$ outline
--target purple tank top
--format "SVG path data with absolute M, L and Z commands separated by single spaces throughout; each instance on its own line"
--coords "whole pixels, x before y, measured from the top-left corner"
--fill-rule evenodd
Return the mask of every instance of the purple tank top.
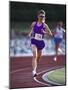
M 34 37 L 36 33 L 39 34 L 43 35 L 41 36 L 44 37 L 43 28 L 44 30 L 43 22 L 39 27 L 37 24 L 37 22 L 36 22 L 33 29 L 33 35 Z

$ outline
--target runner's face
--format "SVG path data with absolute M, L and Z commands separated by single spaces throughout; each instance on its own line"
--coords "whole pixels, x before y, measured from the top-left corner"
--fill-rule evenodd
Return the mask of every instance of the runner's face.
M 39 15 L 38 16 L 38 20 L 42 22 L 45 20 L 45 15 L 41 14 Z
M 63 26 L 63 22 L 59 22 L 60 26 L 62 27 Z
M 59 22 L 58 25 L 59 30 L 63 25 L 63 22 Z

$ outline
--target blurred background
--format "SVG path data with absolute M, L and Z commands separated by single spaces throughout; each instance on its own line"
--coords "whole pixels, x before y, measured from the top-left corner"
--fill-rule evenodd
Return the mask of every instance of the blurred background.
M 49 4 L 41 3 L 35 3 L 23 2 L 19 2 L 9 1 L 9 6 L 10 6 L 9 10 L 10 22 L 10 31 L 9 29 L 10 35 L 10 44 L 9 42 L 10 55 L 11 57 L 28 56 L 32 56 L 31 44 L 30 39 L 29 37 L 28 39 L 28 34 L 30 30 L 30 26 L 32 22 L 36 20 L 37 11 L 41 9 L 44 9 L 46 13 L 46 19 L 45 21 L 48 25 L 52 31 L 53 31 L 56 26 L 58 21 L 63 21 L 64 24 L 63 27 L 66 31 L 66 5 Z M 54 55 L 55 53 L 55 46 L 53 38 L 45 38 L 44 40 L 46 44 L 45 48 L 43 50 L 43 55 Z M 63 52 L 62 54 L 65 54 L 65 37 L 60 45 Z

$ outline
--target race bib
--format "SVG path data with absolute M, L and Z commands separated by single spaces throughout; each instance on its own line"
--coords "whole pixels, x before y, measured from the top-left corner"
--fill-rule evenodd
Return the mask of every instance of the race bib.
M 42 40 L 42 35 L 40 34 L 35 34 L 35 39 L 38 40 Z

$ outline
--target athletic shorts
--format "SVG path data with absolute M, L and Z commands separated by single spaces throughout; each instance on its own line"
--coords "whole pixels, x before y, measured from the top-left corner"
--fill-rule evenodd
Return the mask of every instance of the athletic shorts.
M 42 50 L 45 46 L 45 44 L 43 40 L 40 40 L 40 41 L 32 38 L 31 40 L 31 44 L 33 44 L 40 50 Z
M 58 44 L 62 42 L 62 38 L 54 38 L 55 44 Z

